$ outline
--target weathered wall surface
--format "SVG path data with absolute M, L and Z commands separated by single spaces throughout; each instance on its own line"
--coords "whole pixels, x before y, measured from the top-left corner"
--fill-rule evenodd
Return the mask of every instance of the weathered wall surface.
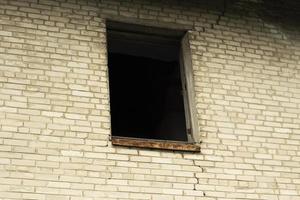
M 291 17 L 286 21 L 267 12 L 261 3 L 249 2 L 230 4 L 224 13 L 221 6 L 214 9 L 203 9 L 207 2 L 199 1 L 195 4 L 186 1 L 82 0 L 0 0 L 0 199 L 83 200 L 101 199 L 108 200 L 124 199 L 197 200 L 263 199 L 270 200 L 300 200 L 300 28 L 296 18 Z M 105 22 L 106 17 L 118 19 L 143 19 L 156 24 L 186 24 L 194 26 L 190 34 L 194 73 L 197 109 L 201 138 L 202 153 L 190 153 L 115 147 L 109 142 L 110 128 Z M 255 8 L 258 12 L 247 12 Z

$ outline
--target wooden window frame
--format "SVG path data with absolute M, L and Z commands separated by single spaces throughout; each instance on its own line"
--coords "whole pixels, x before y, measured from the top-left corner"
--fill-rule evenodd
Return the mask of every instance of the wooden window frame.
M 199 152 L 200 150 L 200 146 L 193 143 L 180 141 L 160 140 L 150 139 L 136 138 L 128 137 L 112 136 L 111 140 L 113 145 L 122 146 L 143 148 L 156 149 L 174 150 L 178 151 Z
M 181 40 L 180 55 L 179 59 L 181 76 L 182 85 L 184 102 L 184 106 L 186 122 L 187 131 L 186 132 L 188 138 L 188 142 L 182 141 L 158 140 L 154 139 L 150 139 L 127 137 L 115 136 L 111 135 L 111 141 L 113 145 L 120 146 L 134 147 L 156 149 L 174 150 L 179 151 L 200 152 L 200 137 L 197 120 L 196 108 L 195 99 L 194 84 L 192 63 L 192 59 L 190 46 L 189 39 L 189 31 L 180 29 L 176 25 L 176 28 L 174 29 L 168 27 L 172 32 L 177 31 L 179 33 L 184 31 L 185 33 Z M 152 26 L 148 26 L 149 29 L 153 28 L 158 30 L 162 27 Z M 132 24 L 135 29 L 134 25 L 135 26 L 144 25 L 140 23 L 138 24 Z M 112 23 L 125 23 L 113 20 Z

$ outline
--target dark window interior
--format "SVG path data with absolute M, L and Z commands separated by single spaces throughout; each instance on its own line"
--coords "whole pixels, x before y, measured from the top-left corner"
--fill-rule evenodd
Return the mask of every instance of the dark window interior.
M 179 38 L 173 37 L 166 37 L 145 33 L 138 33 L 131 31 L 108 29 L 108 59 L 109 71 L 110 93 L 112 136 L 117 136 L 152 139 L 166 140 L 187 141 L 186 126 L 182 89 L 179 61 L 179 54 L 180 42 Z

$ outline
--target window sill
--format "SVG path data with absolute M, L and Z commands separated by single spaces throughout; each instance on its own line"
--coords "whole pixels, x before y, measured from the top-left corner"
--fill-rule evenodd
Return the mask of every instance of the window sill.
M 181 151 L 196 152 L 200 152 L 200 146 L 196 145 L 197 144 L 187 142 L 179 141 L 158 140 L 149 139 L 137 138 L 133 138 L 116 136 L 112 136 L 112 144 L 120 146 L 137 147 L 145 148 L 158 149 L 172 150 Z

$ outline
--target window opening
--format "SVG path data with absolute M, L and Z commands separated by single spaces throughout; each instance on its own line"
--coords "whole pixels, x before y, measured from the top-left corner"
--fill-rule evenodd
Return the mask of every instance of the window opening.
M 182 67 L 183 63 L 182 58 L 181 40 L 185 32 L 158 28 L 153 28 L 137 25 L 133 25 L 115 22 L 107 22 L 108 56 L 109 78 L 111 115 L 111 122 L 112 136 L 161 140 L 191 142 L 192 138 L 191 134 L 189 110 L 187 100 L 187 93 L 185 89 L 185 73 Z

